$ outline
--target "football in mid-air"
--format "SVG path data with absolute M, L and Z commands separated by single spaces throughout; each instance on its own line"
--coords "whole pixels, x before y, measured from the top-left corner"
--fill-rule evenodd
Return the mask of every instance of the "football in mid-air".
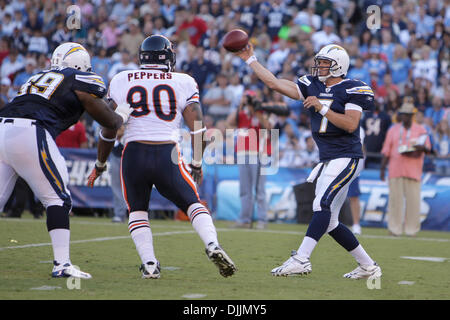
M 246 32 L 242 30 L 238 29 L 234 29 L 225 34 L 225 35 L 223 39 L 223 47 L 227 50 L 231 52 L 236 52 L 242 50 L 248 43 L 249 38 Z

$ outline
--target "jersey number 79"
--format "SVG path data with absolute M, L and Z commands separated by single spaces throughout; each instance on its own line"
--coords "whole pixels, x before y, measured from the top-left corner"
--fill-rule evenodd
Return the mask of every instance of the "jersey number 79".
M 153 105 L 155 113 L 158 117 L 160 119 L 164 121 L 171 121 L 175 119 L 177 111 L 176 104 L 176 97 L 173 88 L 165 84 L 161 84 L 154 87 L 152 92 L 152 96 L 150 98 L 146 88 L 141 86 L 135 86 L 131 88 L 128 92 L 127 97 L 127 101 L 131 107 L 135 109 L 130 115 L 134 117 L 139 117 L 148 115 L 151 111 L 149 107 L 149 97 Z M 161 94 L 164 90 L 168 95 L 169 107 L 169 112 L 164 114 L 163 107 L 161 101 Z

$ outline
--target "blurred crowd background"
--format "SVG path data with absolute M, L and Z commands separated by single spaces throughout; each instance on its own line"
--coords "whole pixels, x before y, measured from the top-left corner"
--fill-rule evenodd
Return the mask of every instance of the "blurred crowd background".
M 230 1 L 208 0 L 123 0 L 119 1 L 101 0 L 60 1 L 48 0 L 0 0 L 0 107 L 13 99 L 18 89 L 32 74 L 49 67 L 51 53 L 60 43 L 68 41 L 80 42 L 91 53 L 93 71 L 102 76 L 106 83 L 117 73 L 123 70 L 138 68 L 138 48 L 143 39 L 152 34 L 163 34 L 174 43 L 177 55 L 176 71 L 188 73 L 198 82 L 206 126 L 224 131 L 226 127 L 226 117 L 240 105 L 245 90 L 255 91 L 259 100 L 274 105 L 286 104 L 291 111 L 289 116 L 271 115 L 276 128 L 280 129 L 280 165 L 290 167 L 306 167 L 318 162 L 318 151 L 311 137 L 308 115 L 300 101 L 291 100 L 269 90 L 256 77 L 244 62 L 221 47 L 221 40 L 226 32 L 239 27 L 249 33 L 258 60 L 278 77 L 294 80 L 310 71 L 314 55 L 324 44 L 337 43 L 346 48 L 350 56 L 350 71 L 346 77 L 360 79 L 373 87 L 376 99 L 376 111 L 365 113 L 362 123 L 364 129 L 367 158 L 366 167 L 378 168 L 380 159 L 379 155 L 388 127 L 396 121 L 396 112 L 405 96 L 412 96 L 417 110 L 414 120 L 427 127 L 433 146 L 433 154 L 425 159 L 425 170 L 450 175 L 449 155 L 450 95 L 450 0 L 316 0 L 234 0 Z M 85 115 L 80 123 L 68 130 L 71 138 L 59 139 L 59 147 L 96 147 L 98 125 Z M 379 27 L 369 29 L 367 25 L 367 7 L 377 5 L 380 9 Z M 74 16 L 71 5 L 77 5 Z

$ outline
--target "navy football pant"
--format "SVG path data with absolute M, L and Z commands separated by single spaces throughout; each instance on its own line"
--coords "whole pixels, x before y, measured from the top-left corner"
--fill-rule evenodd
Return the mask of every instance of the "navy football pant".
M 175 144 L 163 144 L 157 145 L 134 142 L 129 142 L 125 147 L 122 155 L 121 168 L 122 191 L 130 213 L 136 211 L 147 211 L 149 207 L 149 203 L 152 187 L 155 186 L 159 193 L 172 202 L 185 213 L 191 204 L 200 202 L 199 197 L 195 183 L 183 162 L 179 152 Z

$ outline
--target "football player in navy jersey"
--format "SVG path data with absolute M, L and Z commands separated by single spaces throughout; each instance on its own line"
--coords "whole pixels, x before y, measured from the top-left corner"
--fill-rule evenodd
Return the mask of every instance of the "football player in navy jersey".
M 106 87 L 101 77 L 91 72 L 90 56 L 84 47 L 77 43 L 70 42 L 59 45 L 53 53 L 50 70 L 44 70 L 30 77 L 20 89 L 16 97 L 0 111 L 0 210 L 2 210 L 12 191 L 19 175 L 25 180 L 47 210 L 47 226 L 53 247 L 54 259 L 52 277 L 74 277 L 88 279 L 92 276 L 72 266 L 69 254 L 70 231 L 69 224 L 69 215 L 72 205 L 70 193 L 67 187 L 69 177 L 65 161 L 55 143 L 56 136 L 77 122 L 85 110 L 102 126 L 99 145 L 99 155 L 93 175 L 98 175 L 106 169 L 106 160 L 113 146 L 117 130 L 126 121 L 133 110 L 128 104 L 108 106 L 103 98 L 106 93 Z
M 271 271 L 274 276 L 285 276 L 311 273 L 310 256 L 318 241 L 325 233 L 329 234 L 357 260 L 358 267 L 343 277 L 355 279 L 381 277 L 381 269 L 369 256 L 349 229 L 338 221 L 338 215 L 347 195 L 349 185 L 359 174 L 362 169 L 363 157 L 361 140 L 359 134 L 360 119 L 363 111 L 372 108 L 374 97 L 372 89 L 362 81 L 345 78 L 349 67 L 349 56 L 344 48 L 333 44 L 325 46 L 315 55 L 315 64 L 310 75 L 301 76 L 296 82 L 284 79 L 277 79 L 272 73 L 259 63 L 253 53 L 253 48 L 251 44 L 235 54 L 243 59 L 269 88 L 296 100 L 303 100 L 304 107 L 309 109 L 310 113 L 312 135 L 319 149 L 320 162 L 312 171 L 307 181 L 312 182 L 317 179 L 313 209 L 314 214 L 300 247 L 286 262 Z

